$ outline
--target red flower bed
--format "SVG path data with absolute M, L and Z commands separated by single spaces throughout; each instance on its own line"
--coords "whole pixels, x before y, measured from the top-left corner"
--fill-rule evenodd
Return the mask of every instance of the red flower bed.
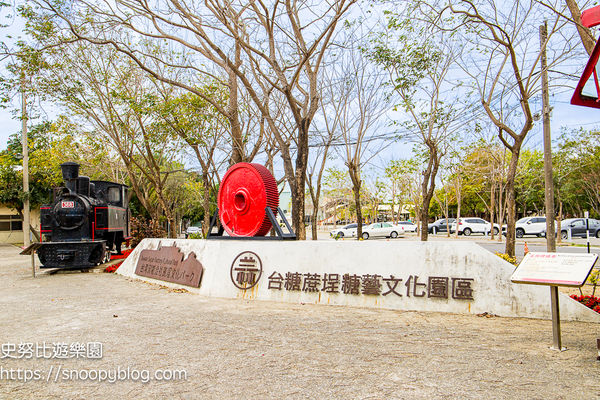
M 115 272 L 129 255 L 132 251 L 134 249 L 129 249 L 122 251 L 122 255 L 112 255 L 110 260 L 115 260 L 120 259 L 124 260 L 114 264 L 110 265 L 109 267 L 105 268 L 104 272 L 106 272 L 110 273 Z
M 571 295 L 570 297 L 575 300 L 581 303 L 599 313 L 600 313 L 600 298 L 593 296 L 583 296 Z

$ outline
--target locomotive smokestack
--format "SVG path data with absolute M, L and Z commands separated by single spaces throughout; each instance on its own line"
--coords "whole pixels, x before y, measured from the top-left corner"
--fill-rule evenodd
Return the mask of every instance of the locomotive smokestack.
M 72 162 L 66 162 L 61 164 L 61 168 L 63 179 L 67 188 L 74 193 L 77 191 L 77 179 L 79 175 L 79 164 Z
M 61 163 L 61 168 L 63 179 L 66 181 L 72 179 L 77 179 L 79 175 L 79 164 L 78 164 L 74 162 L 66 162 L 62 164 Z

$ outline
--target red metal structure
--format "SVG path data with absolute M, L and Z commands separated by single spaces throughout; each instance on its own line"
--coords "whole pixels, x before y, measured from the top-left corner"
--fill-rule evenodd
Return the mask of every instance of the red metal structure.
M 266 207 L 270 208 L 274 216 L 277 214 L 279 201 L 277 182 L 267 168 L 259 164 L 253 163 L 239 163 L 232 166 L 226 173 L 221 182 L 218 195 L 219 218 L 224 229 L 231 236 L 242 237 L 263 236 L 267 234 L 273 225 L 267 213 Z

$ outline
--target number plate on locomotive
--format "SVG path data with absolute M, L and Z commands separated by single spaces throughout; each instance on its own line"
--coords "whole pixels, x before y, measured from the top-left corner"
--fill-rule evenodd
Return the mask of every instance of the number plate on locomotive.
M 61 204 L 61 208 L 74 208 L 75 204 L 74 201 L 62 201 Z

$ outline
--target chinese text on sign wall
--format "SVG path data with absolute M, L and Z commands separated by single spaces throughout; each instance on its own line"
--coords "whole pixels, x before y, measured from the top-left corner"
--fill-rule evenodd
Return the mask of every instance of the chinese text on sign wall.
M 313 293 L 323 292 L 334 294 L 387 296 L 447 299 L 464 300 L 474 300 L 474 279 L 462 277 L 434 276 L 422 277 L 415 275 L 400 278 L 393 275 L 385 276 L 377 274 L 359 274 L 281 272 L 275 271 L 268 278 L 268 290 L 291 291 Z M 245 251 L 236 256 L 231 266 L 230 273 L 231 280 L 236 287 L 242 290 L 247 290 L 257 285 L 263 273 L 262 261 L 256 253 L 249 251 Z
M 396 277 L 392 275 L 385 277 L 381 275 L 373 274 L 360 275 L 354 274 L 328 274 L 287 272 L 283 275 L 275 270 L 268 278 L 268 288 L 275 290 L 314 292 L 341 293 L 355 295 L 379 295 L 383 296 L 394 295 L 400 297 L 421 297 L 466 300 L 474 300 L 472 284 L 474 280 L 469 278 L 462 278 L 435 276 L 424 278 L 414 275 L 410 275 L 405 279 Z

